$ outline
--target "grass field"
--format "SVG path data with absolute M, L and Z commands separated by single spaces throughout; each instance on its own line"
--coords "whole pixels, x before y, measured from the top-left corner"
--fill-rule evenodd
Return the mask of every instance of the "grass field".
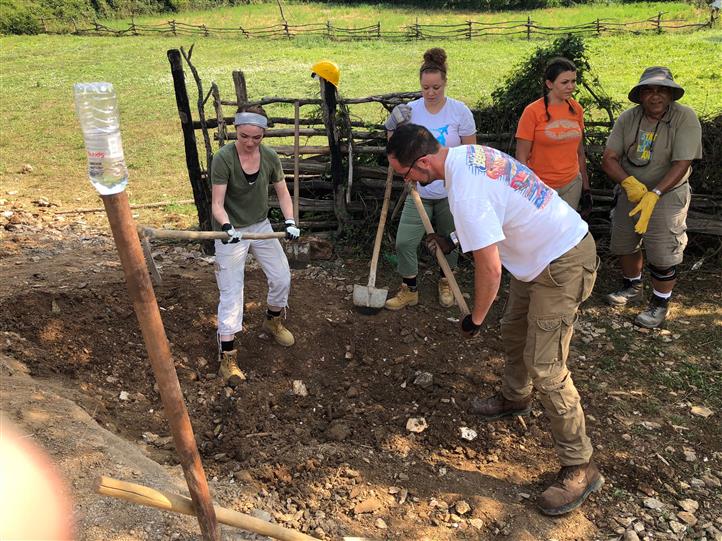
M 124 146 L 130 170 L 130 198 L 136 203 L 191 197 L 166 50 L 191 45 L 190 38 L 152 37 L 103 38 L 65 36 L 0 37 L 0 196 L 27 199 L 43 196 L 64 207 L 92 206 L 97 199 L 86 178 L 84 147 L 73 109 L 72 86 L 76 81 L 106 80 L 115 83 L 120 98 Z M 448 94 L 472 105 L 485 101 L 514 66 L 524 60 L 544 40 L 498 39 L 466 41 L 389 43 L 385 42 L 334 43 L 326 40 L 305 38 L 291 41 L 196 39 L 193 58 L 207 89 L 215 79 L 225 99 L 233 96 L 231 70 L 242 69 L 246 74 L 250 98 L 269 96 L 314 96 L 319 88 L 309 77 L 309 66 L 320 58 L 333 58 L 342 68 L 341 93 L 348 97 L 418 89 L 417 70 L 424 49 L 441 44 L 449 54 L 450 66 Z M 668 65 L 687 92 L 682 101 L 703 115 L 722 110 L 719 63 L 722 53 L 722 31 L 718 29 L 690 33 L 592 38 L 586 41 L 592 66 L 610 96 L 626 103 L 626 95 L 645 65 Z M 312 5 L 290 5 L 285 16 L 297 22 L 311 22 L 315 10 L 318 20 L 349 18 L 349 25 L 359 26 L 371 19 L 394 25 L 411 20 L 418 13 L 396 9 L 363 8 L 342 10 Z M 684 4 L 638 4 L 543 11 L 533 17 L 544 15 L 560 24 L 608 16 L 630 19 L 662 9 L 697 19 L 698 12 Z M 250 10 L 261 23 L 276 22 L 279 14 L 268 5 L 183 15 L 185 22 L 217 20 L 215 24 Z M 380 107 L 353 110 L 369 121 L 384 118 Z M 443 13 L 419 12 L 419 21 L 449 21 Z M 25 162 L 34 166 L 31 174 L 18 174 Z M 198 97 L 192 81 L 188 84 L 192 104 Z M 501 20 L 510 14 L 494 14 Z

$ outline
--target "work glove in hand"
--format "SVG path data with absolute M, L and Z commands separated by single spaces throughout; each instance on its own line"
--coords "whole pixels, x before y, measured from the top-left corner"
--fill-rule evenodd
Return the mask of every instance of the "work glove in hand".
M 287 240 L 298 240 L 301 233 L 300 229 L 296 225 L 294 219 L 287 219 L 285 222 L 285 231 Z
M 635 226 L 635 232 L 642 234 L 646 233 L 652 213 L 660 197 L 655 192 L 647 192 L 642 198 L 641 200 L 628 215 L 631 217 L 639 213 L 641 213 Z
M 587 189 L 582 192 L 580 203 L 580 216 L 585 220 L 587 220 L 591 213 L 593 206 L 593 199 L 591 191 Z
M 440 235 L 436 233 L 430 233 L 425 236 L 424 240 L 427 247 L 432 254 L 435 254 L 437 246 L 445 254 L 451 253 L 455 247 L 455 245 L 451 238 L 452 237 Z
M 476 325 L 473 321 L 471 314 L 465 316 L 461 322 L 461 326 L 462 334 L 467 338 L 472 338 L 478 335 L 480 331 L 481 325 Z
M 640 182 L 633 176 L 629 176 L 621 182 L 621 186 L 626 192 L 628 200 L 633 203 L 638 203 L 648 191 L 645 185 Z
M 229 238 L 227 239 L 223 239 L 220 241 L 224 244 L 233 243 L 238 243 L 242 237 L 242 233 L 238 230 L 234 229 L 230 223 L 226 223 L 222 225 L 222 231 L 226 232 Z
M 392 111 L 385 123 L 385 128 L 389 131 L 394 131 L 400 125 L 409 122 L 411 119 L 412 111 L 409 105 L 405 104 L 398 104 Z

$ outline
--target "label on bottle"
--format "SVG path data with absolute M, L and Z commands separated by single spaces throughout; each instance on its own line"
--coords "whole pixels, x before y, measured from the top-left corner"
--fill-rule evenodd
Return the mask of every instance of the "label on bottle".
M 90 140 L 86 140 L 86 148 L 89 161 L 90 160 L 104 159 L 123 160 L 124 158 L 121 135 L 118 131 L 117 133 L 109 134 L 102 137 L 95 137 Z

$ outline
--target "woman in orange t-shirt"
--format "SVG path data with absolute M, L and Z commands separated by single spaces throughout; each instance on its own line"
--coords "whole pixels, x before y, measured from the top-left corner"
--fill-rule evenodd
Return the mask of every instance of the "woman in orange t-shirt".
M 581 205 L 580 213 L 585 219 L 592 209 L 592 197 L 586 167 L 586 159 L 583 141 L 584 123 L 582 107 L 571 97 L 575 90 L 577 77 L 575 64 L 566 58 L 557 57 L 548 62 L 544 76 L 544 96 L 526 107 L 519 121 L 516 134 L 516 159 L 527 165 L 549 186 L 557 191 L 560 196 L 575 210 Z

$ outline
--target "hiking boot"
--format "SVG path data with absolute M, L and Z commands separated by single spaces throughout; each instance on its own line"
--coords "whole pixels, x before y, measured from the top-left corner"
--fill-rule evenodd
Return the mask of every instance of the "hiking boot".
M 385 306 L 386 309 L 394 311 L 399 310 L 407 306 L 414 306 L 418 304 L 418 291 L 411 291 L 406 284 L 402 284 L 396 295 L 390 299 L 386 301 Z
M 622 306 L 643 303 L 644 297 L 643 284 L 641 280 L 630 280 L 625 278 L 622 288 L 607 295 L 606 298 L 607 303 L 613 306 Z
M 281 346 L 288 347 L 294 345 L 295 341 L 294 337 L 290 331 L 284 327 L 280 316 L 275 316 L 277 317 L 266 318 L 262 325 L 262 329 L 272 335 L 276 342 Z
M 235 387 L 247 378 L 237 365 L 237 350 L 235 350 L 221 352 L 221 358 L 220 362 L 219 375 L 226 383 L 229 387 Z
M 444 277 L 439 280 L 438 285 L 438 292 L 439 304 L 443 307 L 447 308 L 452 306 L 456 303 L 450 286 L 447 278 Z
M 489 421 L 512 416 L 524 416 L 529 415 L 531 408 L 532 397 L 531 395 L 524 399 L 519 401 L 511 401 L 506 399 L 500 391 L 498 393 L 485 399 L 481 399 L 477 397 L 471 400 L 470 408 L 472 412 L 481 416 L 486 420 Z
M 663 299 L 653 294 L 650 300 L 648 307 L 635 318 L 635 323 L 640 326 L 652 329 L 660 327 L 665 320 L 668 310 L 668 299 Z
M 590 493 L 601 489 L 604 480 L 593 461 L 579 465 L 561 467 L 554 483 L 547 488 L 538 498 L 537 503 L 543 514 L 550 515 L 559 515 L 567 513 L 579 507 L 586 499 Z

